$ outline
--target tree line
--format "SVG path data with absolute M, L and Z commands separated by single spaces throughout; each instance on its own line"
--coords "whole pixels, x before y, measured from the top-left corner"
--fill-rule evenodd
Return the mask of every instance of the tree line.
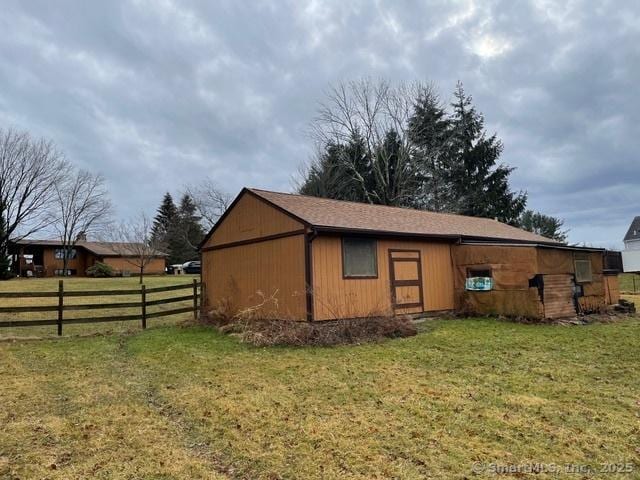
M 211 180 L 205 180 L 195 188 L 186 189 L 177 207 L 170 194 L 166 194 L 155 218 L 151 221 L 144 211 L 132 218 L 118 222 L 114 221 L 112 204 L 103 176 L 76 167 L 67 161 L 51 140 L 35 138 L 27 132 L 0 128 L 0 279 L 10 278 L 8 250 L 9 242 L 22 240 L 42 231 L 55 232 L 62 249 L 62 271 L 67 272 L 74 248 L 79 241 L 93 238 L 108 242 L 113 250 L 123 256 L 142 277 L 146 266 L 160 253 L 166 253 L 168 262 L 181 263 L 197 258 L 197 249 L 206 229 L 212 225 L 229 203 L 230 197 L 216 189 Z
M 499 161 L 504 147 L 497 135 L 486 133 L 484 117 L 460 83 L 455 88 L 452 101 L 446 106 L 433 86 L 420 83 L 393 85 L 385 81 L 359 80 L 331 87 L 311 124 L 317 152 L 301 176 L 297 192 L 306 195 L 491 218 L 565 242 L 563 220 L 527 209 L 527 192 L 512 190 L 509 181 L 514 168 Z M 8 276 L 8 240 L 20 240 L 44 229 L 56 231 L 64 252 L 63 269 L 66 273 L 72 250 L 78 241 L 89 236 L 107 239 L 143 274 L 145 267 L 158 252 L 167 253 L 169 264 L 182 263 L 196 258 L 199 243 L 231 202 L 231 196 L 219 189 L 210 178 L 193 187 L 184 188 L 177 205 L 169 191 L 165 194 L 153 220 L 144 213 L 115 225 L 112 215 L 113 209 L 103 177 L 72 166 L 51 140 L 34 138 L 27 132 L 0 128 L 0 278 Z
M 484 124 L 484 116 L 476 108 L 460 82 L 456 85 L 451 104 L 445 105 L 432 85 L 418 84 L 394 86 L 385 81 L 360 80 L 332 87 L 312 124 L 312 134 L 317 146 L 317 154 L 303 173 L 298 189 L 301 194 L 344 200 L 412 208 L 490 218 L 562 241 L 567 241 L 562 220 L 527 209 L 527 192 L 511 190 L 509 179 L 514 168 L 499 162 L 504 146 L 495 134 L 487 134 Z

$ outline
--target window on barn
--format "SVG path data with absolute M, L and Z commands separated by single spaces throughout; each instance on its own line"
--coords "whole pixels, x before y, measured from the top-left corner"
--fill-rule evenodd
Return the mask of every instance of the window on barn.
M 487 277 L 492 278 L 492 270 L 489 268 L 483 267 L 485 268 L 471 267 L 467 269 L 467 278 L 482 277 Z
M 590 282 L 592 279 L 591 264 L 591 260 L 588 254 L 576 254 L 574 259 L 576 271 L 576 282 L 581 283 Z
M 343 278 L 377 278 L 377 243 L 375 239 L 345 237 L 342 242 L 343 260 Z

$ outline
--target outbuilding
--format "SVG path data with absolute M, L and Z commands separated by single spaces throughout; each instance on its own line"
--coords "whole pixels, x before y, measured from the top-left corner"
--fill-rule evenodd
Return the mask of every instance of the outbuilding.
M 350 202 L 244 188 L 201 243 L 202 275 L 205 306 L 210 309 L 221 308 L 235 312 L 250 310 L 262 317 L 315 321 L 446 311 L 459 311 L 471 314 L 496 314 L 534 318 L 555 318 L 602 310 L 609 303 L 617 303 L 617 270 L 604 270 L 604 249 L 570 247 L 551 239 L 490 219 Z

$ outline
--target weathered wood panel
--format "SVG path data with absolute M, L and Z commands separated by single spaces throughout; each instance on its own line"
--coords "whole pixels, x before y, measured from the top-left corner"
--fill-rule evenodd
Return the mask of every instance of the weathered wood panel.
M 604 280 L 606 295 L 606 301 L 608 305 L 613 305 L 618 303 L 620 298 L 619 280 L 617 275 L 605 275 Z
M 207 247 L 258 238 L 299 230 L 305 226 L 291 217 L 250 194 L 246 192 L 239 200 L 215 231 L 203 247 Z
M 576 312 L 573 295 L 573 276 L 570 274 L 551 274 L 543 276 L 544 286 L 544 317 L 551 319 L 575 316 Z
M 314 319 L 319 320 L 359 317 L 392 313 L 391 296 L 391 288 L 389 272 L 389 249 L 409 249 L 421 251 L 424 306 L 425 311 L 449 310 L 454 308 L 453 277 L 450 249 L 450 245 L 446 243 L 380 239 L 377 243 L 378 278 L 368 279 L 343 279 L 341 238 L 337 236 L 319 236 L 312 242 L 312 262 L 314 305 Z
M 221 307 L 224 303 L 229 313 L 233 314 L 241 310 L 252 308 L 264 303 L 258 310 L 259 316 L 302 320 L 306 318 L 305 258 L 304 249 L 304 234 L 216 250 L 203 251 L 202 256 L 202 269 L 205 286 L 205 301 L 209 308 Z

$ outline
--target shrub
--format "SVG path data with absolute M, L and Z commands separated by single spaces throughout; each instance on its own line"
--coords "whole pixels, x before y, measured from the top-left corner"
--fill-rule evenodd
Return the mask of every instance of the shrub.
M 416 335 L 417 331 L 410 317 L 406 316 L 396 317 L 377 316 L 359 319 L 339 320 L 310 322 L 291 320 L 277 320 L 273 319 L 259 320 L 255 319 L 217 322 L 210 317 L 208 318 L 224 332 L 237 334 L 242 341 L 258 346 L 328 346 L 344 344 L 355 344 L 379 341 L 386 338 L 396 338 Z
M 86 274 L 91 277 L 101 278 L 108 277 L 112 277 L 114 274 L 113 268 L 105 263 L 97 262 L 86 270 Z
M 9 268 L 10 266 L 9 258 L 4 255 L 0 254 L 0 280 L 7 280 L 13 278 L 15 275 L 11 272 Z

